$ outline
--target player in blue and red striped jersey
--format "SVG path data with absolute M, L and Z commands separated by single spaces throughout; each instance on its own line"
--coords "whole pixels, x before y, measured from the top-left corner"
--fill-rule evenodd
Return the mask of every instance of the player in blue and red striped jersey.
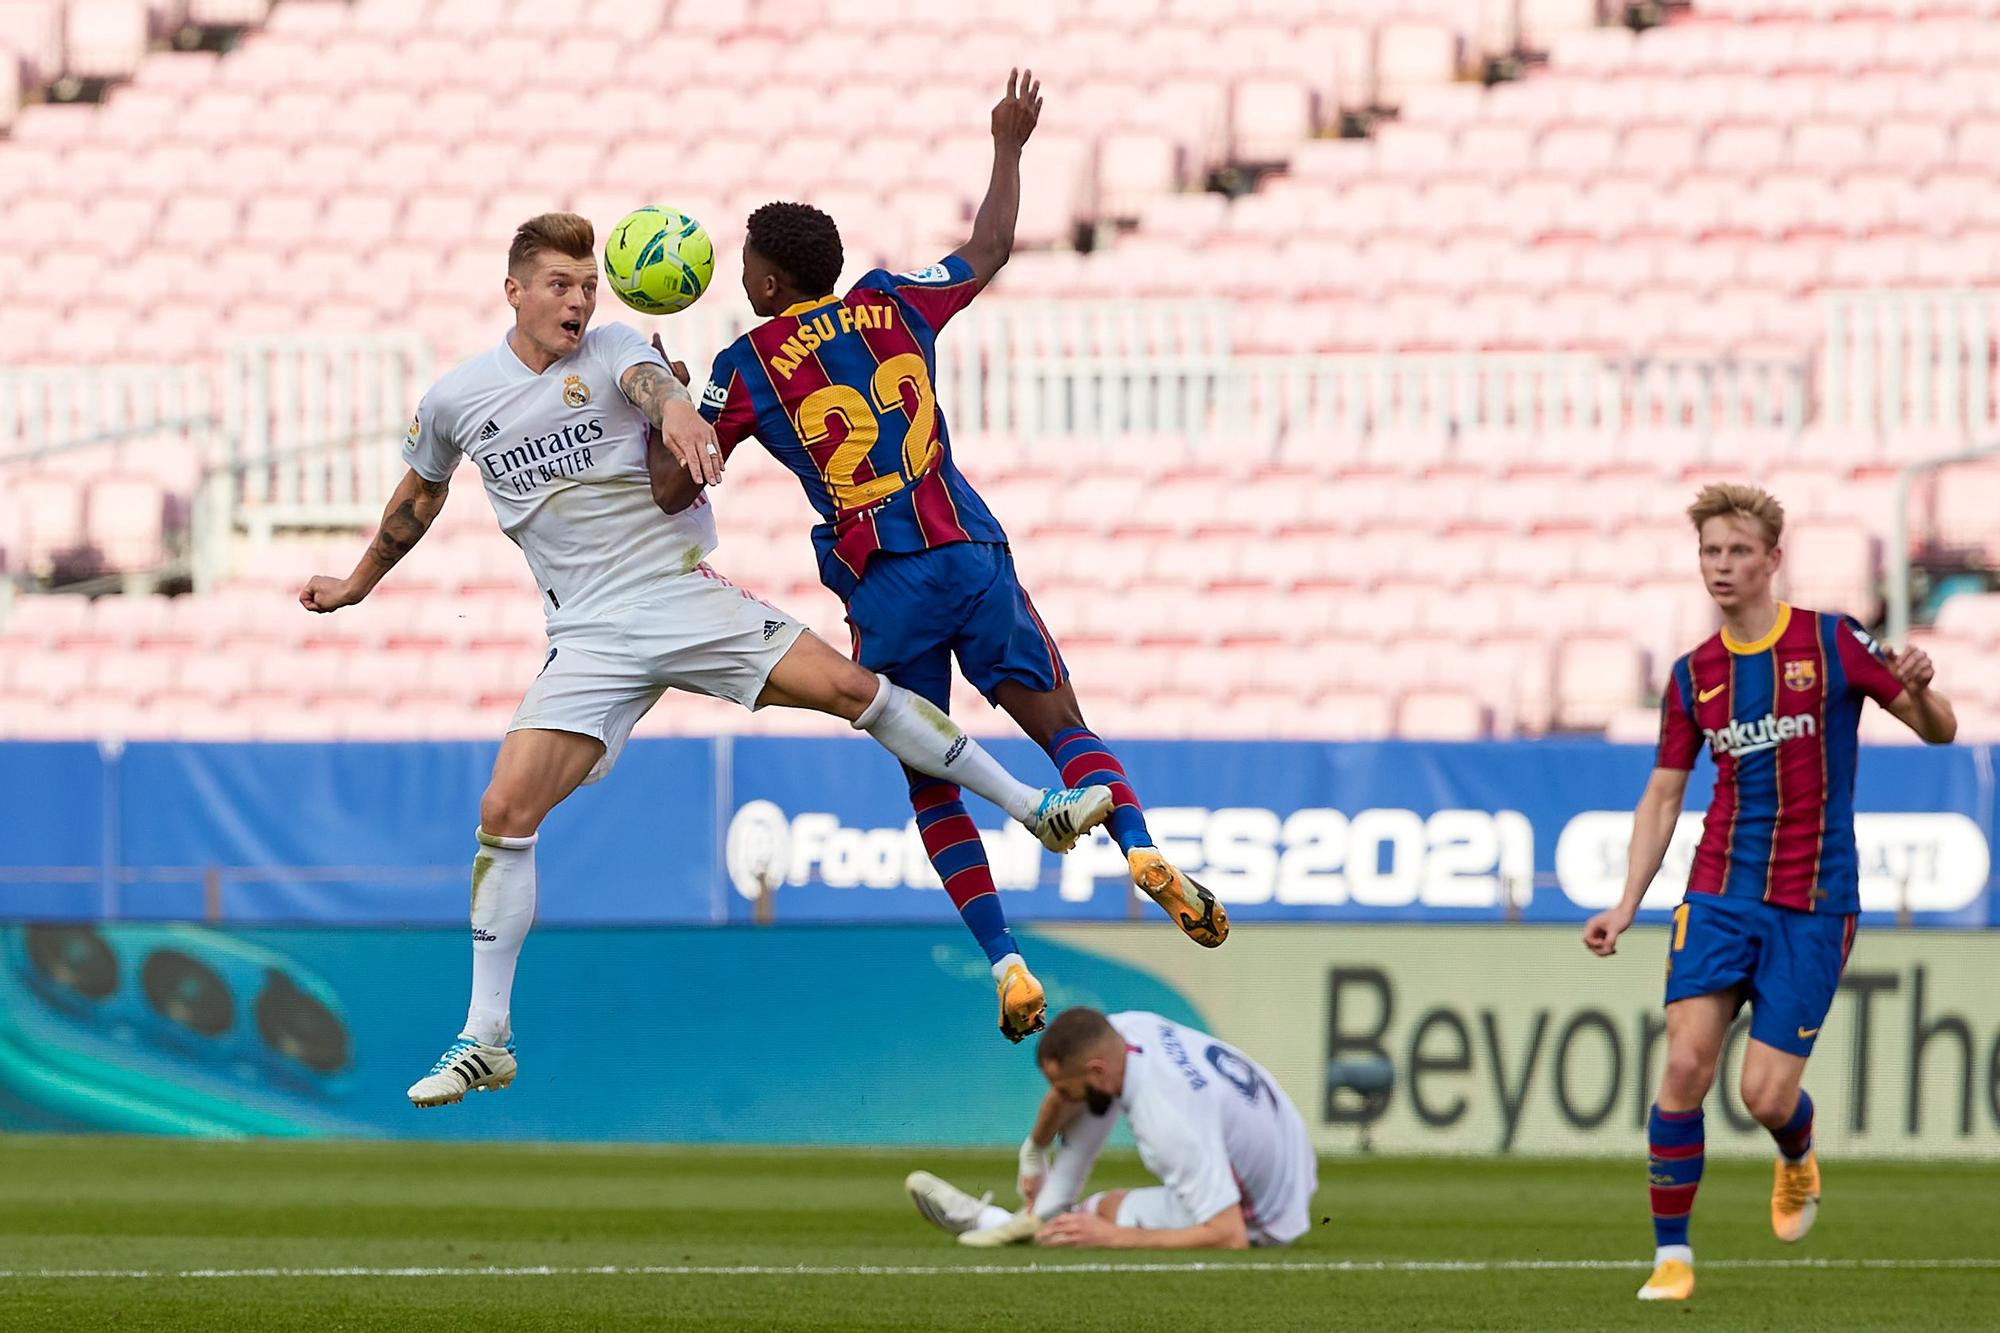
M 1227 915 L 1211 893 L 1170 865 L 1155 847 L 1120 761 L 1085 724 L 1059 650 L 1016 576 L 1006 533 L 958 469 L 933 387 L 935 338 L 951 318 L 970 303 L 1009 259 L 1019 204 L 1019 157 L 1042 108 L 1038 85 L 1031 73 L 1011 79 L 991 118 L 995 149 L 989 187 L 966 245 L 929 268 L 898 274 L 872 270 L 842 296 L 832 294 L 844 257 L 833 219 L 806 205 L 774 202 L 750 215 L 743 285 L 762 323 L 718 355 L 701 404 L 725 452 L 752 435 L 798 476 L 822 521 L 812 531 L 823 583 L 844 600 L 858 661 L 942 708 L 948 705 L 952 657 L 973 684 L 1048 752 L 1071 787 L 1106 784 L 1114 796 L 1108 828 L 1126 854 L 1133 879 L 1199 944 L 1218 946 L 1227 933 Z M 944 886 L 989 957 L 1000 994 L 1002 1032 L 1015 1042 L 1044 1026 L 1045 1000 L 1007 928 L 983 846 L 954 784 L 910 773 L 910 794 L 923 840 Z M 693 501 L 697 485 L 660 455 L 668 474 L 656 478 L 656 497 L 669 513 Z
M 1773 1135 L 1778 1151 L 1771 1215 L 1773 1230 L 1786 1243 L 1804 1238 L 1816 1215 L 1821 1183 L 1813 1147 L 1813 1105 L 1800 1082 L 1852 946 L 1860 907 L 1854 805 L 1860 709 L 1871 698 L 1930 744 L 1950 743 L 1957 730 L 1952 705 L 1931 686 L 1934 668 L 1922 650 L 1884 650 L 1849 617 L 1794 608 L 1777 601 L 1770 585 L 1782 562 L 1783 509 L 1771 495 L 1748 485 L 1706 486 L 1688 512 L 1698 534 L 1703 581 L 1724 616 L 1722 630 L 1675 663 L 1662 705 L 1661 737 L 1655 768 L 1636 812 L 1623 899 L 1588 922 L 1584 942 L 1595 954 L 1610 955 L 1660 868 L 1675 829 L 1690 772 L 1705 744 L 1716 764 L 1715 786 L 1684 898 L 1673 917 L 1666 991 L 1667 1062 L 1649 1123 L 1649 1174 L 1656 1243 L 1655 1272 L 1638 1294 L 1642 1300 L 1685 1300 L 1695 1285 L 1687 1225 L 1704 1160 L 1703 1100 L 1710 1088 L 1728 1027 L 1747 999 L 1753 1011 L 1741 1082 L 1742 1104 Z

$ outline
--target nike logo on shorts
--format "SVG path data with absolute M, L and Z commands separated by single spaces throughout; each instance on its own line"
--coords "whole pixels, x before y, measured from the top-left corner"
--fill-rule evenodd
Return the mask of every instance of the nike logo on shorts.
M 1820 1028 L 1816 1027 L 1809 1029 L 1802 1027 L 1796 1029 L 1798 1038 L 1802 1040 L 1810 1039 L 1816 1035 Z

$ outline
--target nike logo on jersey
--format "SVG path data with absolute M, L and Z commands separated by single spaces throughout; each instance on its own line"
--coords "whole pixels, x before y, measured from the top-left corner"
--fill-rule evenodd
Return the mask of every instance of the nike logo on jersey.
M 1698 703 L 1706 703 L 1725 689 L 1727 685 L 1718 685 L 1698 693 L 1697 697 Z
M 1809 1029 L 1802 1027 L 1796 1029 L 1798 1038 L 1802 1040 L 1810 1039 L 1816 1035 L 1820 1028 L 1816 1027 Z

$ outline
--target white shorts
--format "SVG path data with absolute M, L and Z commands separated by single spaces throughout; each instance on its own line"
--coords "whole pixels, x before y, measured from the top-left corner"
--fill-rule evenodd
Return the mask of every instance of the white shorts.
M 770 673 L 805 630 L 803 623 L 740 588 L 702 563 L 691 573 L 661 579 L 657 587 L 607 623 L 568 633 L 557 632 L 542 672 L 528 689 L 507 730 L 557 730 L 588 735 L 602 742 L 606 750 L 583 781 L 594 784 L 612 770 L 635 724 L 669 687 L 729 700 L 754 710 Z
M 1115 1220 L 1117 1225 L 1138 1229 L 1158 1231 L 1183 1229 L 1199 1225 L 1208 1219 L 1195 1217 L 1192 1212 L 1170 1188 L 1162 1186 L 1129 1189 L 1120 1202 Z M 1281 1226 L 1278 1234 L 1273 1234 L 1246 1214 L 1246 1227 L 1249 1243 L 1257 1248 L 1287 1244 L 1305 1230 L 1304 1226 Z M 1094 1212 L 1103 1194 L 1096 1194 L 1079 1204 L 1080 1209 Z

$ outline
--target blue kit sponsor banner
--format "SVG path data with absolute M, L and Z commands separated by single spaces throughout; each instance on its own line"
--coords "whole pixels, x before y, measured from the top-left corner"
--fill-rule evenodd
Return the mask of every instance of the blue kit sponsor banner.
M 0 918 L 255 921 L 449 922 L 463 920 L 477 804 L 496 748 L 488 743 L 254 745 L 138 744 L 114 751 L 75 745 L 0 745 L 0 789 L 12 828 L 0 846 Z M 1235 921 L 1577 921 L 1617 898 L 1632 810 L 1652 763 L 1650 748 L 1581 740 L 1478 743 L 1130 742 L 1117 745 L 1163 850 L 1227 901 Z M 866 739 L 747 737 L 633 741 L 606 782 L 583 789 L 548 819 L 537 846 L 544 923 L 949 922 L 956 914 L 924 857 L 898 766 Z M 1996 833 L 1992 751 L 1977 747 L 1876 747 L 1863 753 L 1857 797 L 1863 904 L 1871 918 L 1963 927 L 1995 924 L 1990 846 Z M 1024 922 L 1142 919 L 1157 911 L 1131 892 L 1121 852 L 1102 834 L 1060 860 L 985 803 L 968 795 L 1008 916 Z M 1708 764 L 1696 769 L 1673 847 L 1645 905 L 1661 913 L 1679 900 L 1713 778 Z M 1025 780 L 1054 781 L 1050 761 L 1025 741 L 990 742 L 990 749 Z

